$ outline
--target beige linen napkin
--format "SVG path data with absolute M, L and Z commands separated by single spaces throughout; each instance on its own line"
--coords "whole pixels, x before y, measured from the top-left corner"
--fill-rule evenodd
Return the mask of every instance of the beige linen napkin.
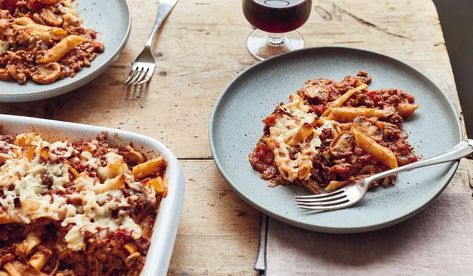
M 264 216 L 262 222 L 259 254 L 255 264 L 255 269 L 264 272 L 268 275 L 398 275 L 473 275 L 473 216 L 471 201 L 471 195 L 466 193 L 444 193 L 422 212 L 414 217 L 402 223 L 386 229 L 367 233 L 345 235 L 325 234 L 301 230 Z

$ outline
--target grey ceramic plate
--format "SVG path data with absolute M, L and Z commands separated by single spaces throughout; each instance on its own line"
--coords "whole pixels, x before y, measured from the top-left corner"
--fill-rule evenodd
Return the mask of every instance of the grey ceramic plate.
M 248 161 L 248 155 L 261 135 L 263 128 L 262 118 L 273 111 L 278 102 L 287 101 L 290 94 L 302 86 L 305 81 L 317 77 L 325 77 L 338 80 L 349 74 L 356 74 L 358 70 L 366 70 L 374 79 L 369 89 L 386 88 L 401 88 L 414 95 L 420 108 L 415 115 L 404 123 L 404 127 L 410 136 L 409 140 L 420 156 L 429 157 L 443 152 L 460 141 L 461 135 L 458 117 L 453 106 L 445 94 L 429 79 L 413 68 L 392 58 L 371 52 L 348 48 L 327 47 L 305 49 L 276 57 L 259 63 L 243 72 L 229 84 L 218 100 L 211 116 L 210 129 L 210 138 L 211 148 L 217 165 L 224 177 L 242 198 L 264 213 L 289 224 L 311 230 L 334 233 L 352 233 L 376 230 L 395 224 L 416 214 L 441 193 L 453 176 L 458 166 L 458 162 L 429 167 L 412 172 L 399 175 L 396 186 L 388 188 L 380 188 L 367 194 L 361 203 L 352 208 L 329 212 L 314 214 L 298 208 L 292 198 L 296 195 L 308 194 L 303 188 L 281 186 L 271 189 L 253 170 Z
M 20 85 L 15 82 L 0 82 L 0 102 L 21 102 L 39 100 L 54 97 L 69 92 L 82 86 L 96 78 L 108 68 L 115 60 L 121 52 L 127 41 L 130 33 L 131 25 L 131 15 L 128 4 L 126 0 L 79 0 L 77 10 L 84 21 L 83 25 L 87 28 L 91 28 L 99 32 L 99 39 L 105 44 L 105 51 L 94 60 L 89 68 L 85 68 L 72 78 L 67 78 L 48 85 L 40 85 L 35 83 L 30 80 L 26 85 Z

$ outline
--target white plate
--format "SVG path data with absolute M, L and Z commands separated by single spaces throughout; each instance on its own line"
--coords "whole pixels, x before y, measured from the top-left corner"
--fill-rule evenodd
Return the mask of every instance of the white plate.
M 155 140 L 145 136 L 115 129 L 49 120 L 26 117 L 6 115 L 0 115 L 0 124 L 3 128 L 5 133 L 14 135 L 20 133 L 34 131 L 41 133 L 44 138 L 62 138 L 71 141 L 82 139 L 92 139 L 102 132 L 107 132 L 112 145 L 126 145 L 130 142 L 133 142 L 134 147 L 144 153 L 150 156 L 158 153 L 164 157 L 168 164 L 166 174 L 168 181 L 168 194 L 162 201 L 159 208 L 150 247 L 148 253 L 146 262 L 141 275 L 166 275 L 176 236 L 183 202 L 184 192 L 184 177 L 180 166 L 175 156 L 166 146 Z
M 24 85 L 20 85 L 13 81 L 8 82 L 0 81 L 0 102 L 24 102 L 45 99 L 53 97 L 69 92 L 86 84 L 96 78 L 106 70 L 116 59 L 124 47 L 128 39 L 131 28 L 131 14 L 127 0 L 77 0 L 78 5 L 77 10 L 83 21 L 83 27 L 93 29 L 98 32 L 98 39 L 104 43 L 105 47 L 105 51 L 97 56 L 95 60 L 91 63 L 91 67 L 85 68 L 77 73 L 76 77 L 63 79 L 51 84 L 43 85 L 37 84 L 30 80 Z

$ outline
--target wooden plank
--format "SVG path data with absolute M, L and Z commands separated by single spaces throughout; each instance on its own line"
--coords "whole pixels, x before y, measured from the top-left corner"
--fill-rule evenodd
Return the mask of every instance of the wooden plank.
M 464 159 L 465 160 L 461 160 L 460 164 L 456 173 L 450 183 L 447 187 L 445 191 L 446 192 L 471 192 L 470 184 L 471 172 L 470 174 L 472 166 L 471 168 L 472 161 Z
M 223 179 L 212 160 L 201 160 L 199 161 L 181 161 L 186 178 L 186 191 L 184 205 L 179 232 L 176 242 L 170 267 L 169 273 L 173 275 L 180 275 L 185 273 L 202 275 L 245 274 L 253 273 L 252 266 L 255 258 L 257 247 L 259 219 L 258 212 L 238 197 Z

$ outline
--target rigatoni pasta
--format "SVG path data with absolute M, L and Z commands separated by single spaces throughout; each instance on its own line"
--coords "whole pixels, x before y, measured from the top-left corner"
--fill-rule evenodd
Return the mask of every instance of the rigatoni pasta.
M 417 158 L 407 140 L 407 135 L 401 128 L 404 119 L 412 116 L 419 107 L 414 101 L 414 97 L 399 89 L 368 90 L 371 78 L 367 73 L 360 71 L 357 76 L 347 76 L 340 83 L 327 79 L 318 79 L 307 81 L 303 87 L 289 97 L 290 101 L 286 104 L 282 103 L 277 106 L 274 112 L 264 119 L 264 133 L 249 157 L 251 165 L 265 179 L 270 180 L 272 185 L 285 185 L 296 184 L 304 186 L 313 193 L 319 193 L 323 191 L 331 191 L 353 183 L 358 179 L 392 168 L 414 162 Z M 373 186 L 394 184 L 395 176 L 373 183 Z
M 82 21 L 75 10 L 77 2 L 73 0 L 9 0 L 0 2 L 0 81 L 15 81 L 21 84 L 25 84 L 30 79 L 39 84 L 49 84 L 66 77 L 74 77 L 83 67 L 89 67 L 96 56 L 104 51 L 104 45 L 97 40 L 97 32 L 91 29 L 87 29 L 82 26 Z
M 130 145 L 122 147 L 111 146 L 105 134 L 99 135 L 96 139 L 71 142 L 61 140 L 47 141 L 40 134 L 32 132 L 11 136 L 0 133 L 0 275 L 138 275 L 143 267 L 149 246 L 156 214 L 160 201 L 168 193 L 165 175 L 167 163 L 161 156 L 149 159 Z

